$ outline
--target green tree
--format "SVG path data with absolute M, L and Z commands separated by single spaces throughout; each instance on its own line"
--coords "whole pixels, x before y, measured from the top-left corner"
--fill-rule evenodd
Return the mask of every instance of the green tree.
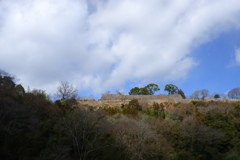
M 19 95 L 24 95 L 25 94 L 25 90 L 21 84 L 19 84 L 15 86 L 15 93 Z
M 183 91 L 180 89 L 178 93 L 182 96 L 183 99 L 186 99 L 186 97 Z
M 142 88 L 136 87 L 132 88 L 129 93 L 129 95 L 154 95 L 154 92 L 158 91 L 159 90 L 160 90 L 157 84 L 149 83 L 151 84 L 149 84 L 146 86 Z
M 151 95 L 150 91 L 145 87 L 144 88 L 140 88 L 141 94 L 142 95 Z
M 219 99 L 220 97 L 220 95 L 219 94 L 215 94 L 214 97 L 215 99 Z
M 137 99 L 134 99 L 130 101 L 128 105 L 131 107 L 135 108 L 140 111 L 142 110 L 142 107 L 139 103 Z
M 13 93 L 15 85 L 16 85 L 14 81 L 15 79 L 15 78 L 6 72 L 2 70 L 0 70 L 0 94 L 3 95 L 11 96 Z
M 146 88 L 147 89 L 150 95 L 154 95 L 155 92 L 160 90 L 160 89 L 157 84 L 149 83 L 151 84 L 149 84 L 143 88 Z
M 172 84 L 167 84 L 165 87 L 164 91 L 168 91 L 169 96 L 171 94 L 178 94 L 179 92 L 179 90 L 177 86 Z
M 129 95 L 141 95 L 141 89 L 139 87 L 135 87 L 131 89 L 129 93 Z

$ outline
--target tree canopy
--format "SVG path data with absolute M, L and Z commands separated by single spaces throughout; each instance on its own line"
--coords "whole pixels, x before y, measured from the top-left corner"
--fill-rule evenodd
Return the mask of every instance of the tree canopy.
M 129 93 L 129 95 L 154 95 L 155 92 L 159 90 L 160 90 L 160 89 L 157 84 L 149 83 L 151 84 L 149 84 L 146 86 L 142 88 L 136 87 L 132 88 Z
M 220 95 L 219 94 L 215 94 L 214 97 L 215 99 L 219 99 L 220 97 Z
M 178 93 L 179 94 L 181 95 L 183 99 L 186 99 L 186 97 L 183 91 L 180 89 Z
M 178 94 L 179 90 L 177 86 L 172 84 L 167 84 L 165 87 L 164 91 L 168 91 L 169 96 L 171 94 Z
M 150 94 L 150 95 L 154 95 L 155 92 L 160 90 L 157 84 L 149 83 L 151 84 L 149 84 L 143 88 L 146 88 Z

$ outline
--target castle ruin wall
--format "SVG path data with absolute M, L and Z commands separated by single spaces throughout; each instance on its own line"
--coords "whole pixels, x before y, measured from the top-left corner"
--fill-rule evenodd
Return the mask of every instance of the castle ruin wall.
M 103 94 L 100 100 L 98 101 L 110 103 L 121 102 L 128 102 L 134 99 L 145 102 L 152 103 L 157 102 L 155 103 L 168 102 L 185 102 L 181 95 L 177 94 L 167 95 L 126 95 L 108 94 Z

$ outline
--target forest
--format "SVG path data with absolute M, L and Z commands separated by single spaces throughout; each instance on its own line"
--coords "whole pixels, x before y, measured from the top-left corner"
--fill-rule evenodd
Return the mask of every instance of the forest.
M 172 102 L 154 103 L 150 106 L 146 106 L 146 104 L 135 99 L 131 101 L 124 107 L 113 107 L 103 106 L 98 109 L 88 106 L 82 106 L 77 103 L 75 96 L 62 98 L 53 102 L 42 89 L 25 90 L 20 84 L 16 84 L 15 78 L 4 71 L 0 71 L 0 159 L 5 160 L 114 160 L 201 160 L 240 160 L 240 101 L 229 102 L 221 100 L 203 101 L 199 100 L 188 103 L 176 103 Z

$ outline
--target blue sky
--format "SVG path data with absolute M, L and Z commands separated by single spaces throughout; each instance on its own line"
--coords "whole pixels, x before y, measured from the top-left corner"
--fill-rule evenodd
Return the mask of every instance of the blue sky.
M 240 47 L 240 30 L 236 30 L 232 29 L 225 33 L 220 34 L 217 38 L 208 43 L 202 45 L 194 50 L 193 51 L 194 57 L 199 61 L 199 65 L 192 70 L 187 80 L 183 82 L 182 88 L 184 88 L 186 95 L 190 95 L 192 93 L 196 90 L 201 89 L 208 89 L 210 92 L 210 94 L 220 93 L 221 94 L 226 93 L 230 90 L 234 88 L 240 87 L 239 83 L 240 79 L 239 72 L 240 74 L 240 65 L 236 62 L 235 55 L 236 49 Z
M 1 0 L 0 5 L 0 68 L 15 75 L 24 87 L 42 89 L 53 96 L 60 81 L 68 81 L 78 88 L 80 96 L 87 96 L 91 95 L 96 98 L 107 91 L 114 93 L 118 90 L 127 94 L 134 86 L 143 87 L 150 83 L 157 83 L 161 89 L 157 94 L 166 94 L 163 87 L 167 84 L 175 84 L 184 91 L 187 96 L 199 89 L 208 89 L 210 94 L 219 93 L 226 93 L 233 88 L 239 87 L 240 51 L 240 0 L 202 0 L 198 1 L 192 0 L 148 0 L 123 0 L 119 1 L 113 0 L 51 0 Z

